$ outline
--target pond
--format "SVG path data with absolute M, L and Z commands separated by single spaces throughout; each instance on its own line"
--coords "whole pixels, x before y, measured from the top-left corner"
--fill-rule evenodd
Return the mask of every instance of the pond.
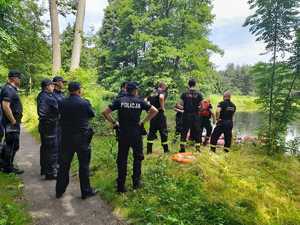
M 259 112 L 239 112 L 235 114 L 234 132 L 238 137 L 251 136 L 257 136 L 258 129 L 261 125 L 262 121 L 266 118 L 263 113 Z M 295 139 L 296 137 L 300 137 L 300 120 L 298 117 L 298 119 L 289 125 L 286 140 L 289 141 Z

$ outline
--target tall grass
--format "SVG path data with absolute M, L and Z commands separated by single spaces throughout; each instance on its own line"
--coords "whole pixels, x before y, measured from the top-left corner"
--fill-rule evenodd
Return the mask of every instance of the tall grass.
M 102 197 L 112 204 L 116 213 L 123 217 L 130 223 L 140 225 L 196 225 L 295 225 L 300 224 L 300 161 L 296 158 L 285 156 L 267 156 L 257 147 L 251 146 L 234 146 L 234 150 L 226 155 L 221 152 L 214 154 L 209 153 L 207 149 L 203 149 L 203 153 L 196 155 L 197 159 L 194 163 L 187 165 L 180 165 L 170 160 L 170 155 L 163 155 L 161 147 L 157 141 L 153 155 L 147 156 L 143 164 L 143 174 L 144 188 L 135 192 L 131 190 L 132 156 L 129 161 L 127 185 L 131 191 L 123 196 L 115 193 L 116 166 L 116 151 L 117 145 L 111 130 L 104 121 L 99 119 L 99 111 L 106 104 L 101 98 L 106 91 L 90 89 L 86 93 L 93 105 L 97 105 L 98 116 L 92 124 L 98 129 L 92 145 L 93 153 L 91 168 L 93 174 L 92 178 L 94 186 L 100 190 Z M 31 118 L 33 114 L 25 115 L 25 125 L 35 133 L 36 127 L 36 119 Z M 25 112 L 31 112 L 34 107 L 34 102 L 25 106 Z M 247 100 L 245 96 L 239 100 L 232 98 L 238 105 Z M 178 149 L 178 145 L 171 145 L 171 151 L 175 153 Z M 213 104 L 222 98 L 211 96 Z M 72 172 L 76 172 L 76 161 L 74 163 Z M 31 101 L 35 98 L 30 96 L 25 99 Z M 169 110 L 169 115 L 173 116 Z

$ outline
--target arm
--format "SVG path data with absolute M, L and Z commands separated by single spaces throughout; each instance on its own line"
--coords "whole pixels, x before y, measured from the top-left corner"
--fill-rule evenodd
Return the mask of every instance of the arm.
M 212 111 L 211 114 L 212 112 L 211 116 L 212 114 L 213 124 L 217 123 L 216 122 L 216 116 Z
M 163 111 L 165 111 L 165 98 L 163 94 L 160 94 L 159 97 L 160 109 Z
M 151 107 L 148 112 L 147 116 L 141 121 L 140 125 L 145 123 L 149 121 L 154 117 L 157 115 L 158 111 L 154 106 L 151 106 Z
M 118 124 L 118 122 L 113 119 L 112 115 L 112 111 L 109 107 L 105 109 L 102 113 L 102 114 L 106 120 L 112 124 L 112 126 L 114 126 Z
M 182 113 L 185 112 L 181 109 L 180 109 L 176 106 L 175 105 L 174 111 L 177 112 Z
M 221 109 L 219 106 L 216 111 L 216 116 L 215 114 L 216 120 L 217 121 L 221 120 L 220 119 L 220 115 Z
M 16 120 L 13 115 L 12 111 L 10 107 L 10 102 L 7 101 L 3 101 L 2 104 L 3 109 L 4 113 L 11 123 L 13 125 L 15 125 L 16 124 Z

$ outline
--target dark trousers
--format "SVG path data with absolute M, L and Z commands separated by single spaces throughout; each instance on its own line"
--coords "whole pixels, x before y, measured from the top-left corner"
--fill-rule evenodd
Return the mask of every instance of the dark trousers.
M 124 187 L 126 179 L 127 173 L 127 168 L 129 149 L 132 148 L 133 152 L 133 160 L 134 158 L 133 165 L 133 184 L 137 184 L 140 180 L 141 176 L 141 172 L 142 160 L 144 159 L 143 150 L 143 142 L 142 137 L 140 133 L 140 130 L 138 128 L 128 132 L 120 131 L 120 134 L 118 146 L 118 150 L 117 163 L 118 173 L 117 184 L 119 188 L 120 188 Z
M 69 174 L 71 163 L 75 153 L 76 153 L 78 158 L 79 164 L 79 176 L 80 180 L 81 194 L 84 195 L 92 191 L 89 178 L 90 174 L 89 168 L 91 157 L 90 138 L 88 134 L 83 132 L 76 134 L 70 134 L 67 132 L 62 131 L 62 148 L 60 153 L 59 151 L 59 165 L 57 181 L 56 186 L 56 193 L 64 193 L 69 183 Z
M 150 153 L 152 152 L 152 147 L 154 143 L 154 140 L 157 139 L 157 132 L 159 132 L 161 140 L 161 143 L 164 148 L 164 151 L 167 152 L 168 150 L 168 136 L 167 121 L 166 117 L 163 112 L 159 112 L 150 122 L 150 126 L 149 133 L 147 139 L 147 152 Z
M 20 139 L 20 124 L 17 124 L 13 126 L 9 124 L 5 125 L 5 140 L 6 146 L 4 149 L 3 156 L 2 154 L 3 160 L 3 167 L 4 171 L 11 172 L 14 167 L 14 161 L 16 153 L 19 149 Z
M 200 132 L 201 140 L 202 142 L 202 135 L 204 128 L 206 131 L 205 143 L 207 142 L 210 137 L 212 133 L 212 127 L 211 122 L 209 117 L 202 117 L 201 120 Z
M 39 126 L 39 130 L 41 142 L 40 151 L 40 158 L 41 174 L 46 176 L 55 175 L 57 172 L 58 156 L 58 150 L 57 133 L 58 135 L 57 126 L 57 122 L 55 121 L 40 121 Z
M 200 148 L 201 139 L 200 135 L 201 136 L 200 132 L 201 120 L 200 116 L 195 113 L 184 113 L 183 116 L 183 127 L 181 135 L 181 150 L 179 151 L 184 152 L 185 150 L 185 148 L 187 137 L 188 132 L 190 131 L 196 143 L 196 147 L 197 149 Z
M 222 120 L 224 121 L 219 121 L 214 129 L 212 134 L 210 143 L 211 145 L 211 149 L 215 151 L 218 140 L 223 133 L 224 135 L 224 142 L 225 140 L 224 148 L 225 150 L 229 150 L 230 146 L 231 148 L 232 137 L 233 121 L 229 120 Z

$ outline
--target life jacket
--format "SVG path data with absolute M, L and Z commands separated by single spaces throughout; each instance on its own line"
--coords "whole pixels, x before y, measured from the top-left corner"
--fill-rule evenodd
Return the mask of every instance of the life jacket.
M 203 117 L 209 117 L 211 116 L 210 105 L 210 101 L 208 100 L 203 100 L 202 102 L 201 100 L 200 107 L 199 115 Z

